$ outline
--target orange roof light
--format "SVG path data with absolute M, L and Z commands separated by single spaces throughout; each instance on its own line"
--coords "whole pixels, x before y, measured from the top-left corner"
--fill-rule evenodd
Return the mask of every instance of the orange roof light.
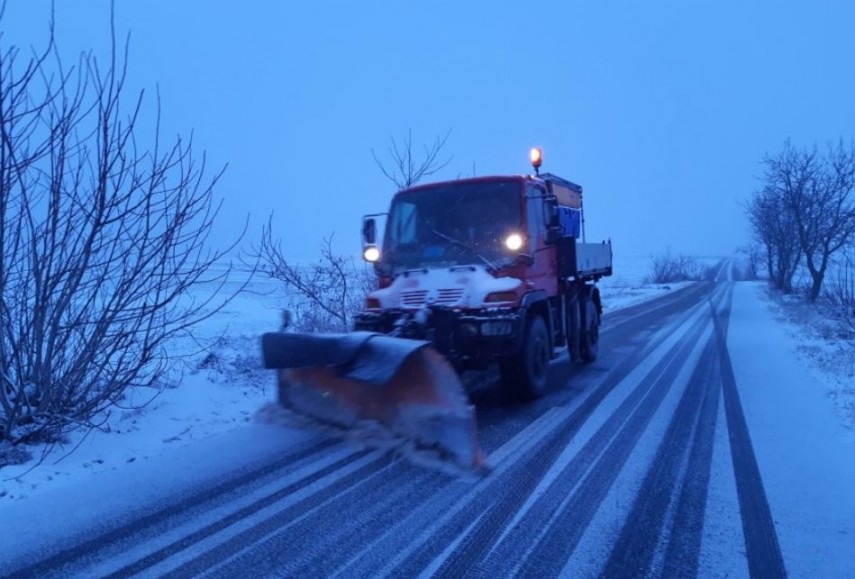
M 530 157 L 531 163 L 537 174 L 542 162 L 542 149 L 538 147 L 530 149 Z

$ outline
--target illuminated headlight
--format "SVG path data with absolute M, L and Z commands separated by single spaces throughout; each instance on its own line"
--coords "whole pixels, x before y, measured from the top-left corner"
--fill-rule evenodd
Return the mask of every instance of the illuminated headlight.
M 375 246 L 369 246 L 365 248 L 363 255 L 365 261 L 373 263 L 378 261 L 380 257 L 380 253 L 379 249 Z
M 517 251 L 521 248 L 523 244 L 523 240 L 521 235 L 515 233 L 509 235 L 505 240 L 505 246 L 509 249 L 513 251 Z
M 496 321 L 488 321 L 481 324 L 481 336 L 504 336 L 512 334 L 512 324 L 510 321 L 502 320 Z

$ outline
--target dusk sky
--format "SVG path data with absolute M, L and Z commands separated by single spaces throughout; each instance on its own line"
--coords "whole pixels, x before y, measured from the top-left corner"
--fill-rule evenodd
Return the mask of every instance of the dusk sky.
M 336 250 L 358 255 L 361 214 L 385 211 L 394 189 L 373 164 L 372 147 L 383 159 L 390 136 L 403 137 L 410 129 L 417 145 L 452 130 L 445 149 L 454 160 L 432 179 L 529 172 L 527 152 L 530 146 L 544 147 L 544 169 L 584 185 L 588 241 L 613 238 L 617 269 L 622 255 L 655 254 L 665 249 L 695 255 L 729 255 L 749 238 L 741 204 L 757 186 L 763 152 L 777 152 L 788 137 L 797 146 L 855 137 L 855 3 L 843 1 L 771 1 L 439 2 L 241 2 L 116 1 L 117 32 L 123 37 L 130 31 L 130 89 L 149 89 L 147 104 L 153 109 L 155 88 L 160 87 L 164 138 L 195 131 L 195 148 L 207 151 L 211 167 L 230 165 L 215 193 L 225 201 L 214 234 L 223 239 L 237 235 L 248 213 L 252 224 L 244 243 L 253 242 L 271 211 L 287 254 L 298 260 L 315 258 L 322 236 L 334 233 Z M 61 52 L 71 58 L 88 47 L 102 55 L 109 43 L 109 2 L 73 2 L 56 0 L 57 36 Z M 2 24 L 2 45 L 44 46 L 50 9 L 47 0 L 9 0 Z

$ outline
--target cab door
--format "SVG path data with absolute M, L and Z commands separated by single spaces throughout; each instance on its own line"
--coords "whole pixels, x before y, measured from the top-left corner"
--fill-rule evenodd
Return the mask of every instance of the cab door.
M 557 295 L 558 287 L 555 253 L 554 245 L 547 245 L 546 240 L 548 210 L 545 200 L 547 193 L 545 187 L 538 183 L 533 183 L 527 185 L 526 200 L 526 222 L 529 235 L 530 253 L 533 258 L 533 262 L 528 269 L 526 277 L 530 288 L 543 290 L 550 296 Z

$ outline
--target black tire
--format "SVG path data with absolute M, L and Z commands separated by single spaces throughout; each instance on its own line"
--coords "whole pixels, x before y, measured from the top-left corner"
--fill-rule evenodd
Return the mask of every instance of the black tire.
M 583 363 L 591 363 L 595 361 L 598 355 L 599 333 L 600 322 L 598 309 L 590 295 L 584 301 L 580 335 L 580 352 Z
M 516 399 L 528 401 L 536 399 L 543 394 L 547 387 L 549 362 L 551 358 L 551 353 L 550 339 L 545 321 L 541 316 L 536 315 L 527 322 L 525 337 L 520 351 L 517 355 L 503 359 L 500 363 L 500 370 L 503 386 L 506 392 Z

